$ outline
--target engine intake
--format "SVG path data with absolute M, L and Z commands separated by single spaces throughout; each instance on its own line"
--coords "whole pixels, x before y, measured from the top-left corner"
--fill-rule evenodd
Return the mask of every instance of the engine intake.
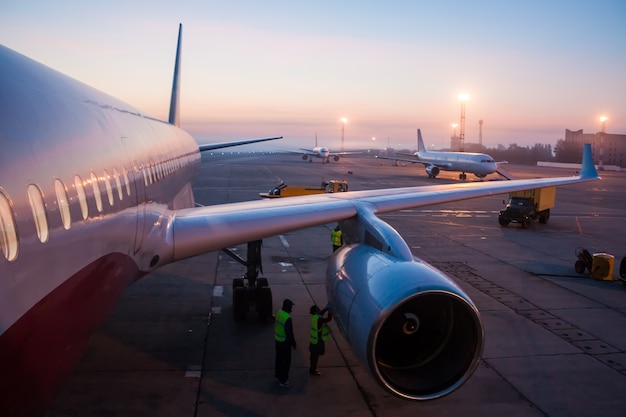
M 399 397 L 414 400 L 435 399 L 450 393 L 467 381 L 478 365 L 484 345 L 484 334 L 478 310 L 471 301 L 450 278 L 430 265 L 416 259 L 412 261 L 401 260 L 367 245 L 355 244 L 341 249 L 331 258 L 327 272 L 327 288 L 337 323 L 362 363 L 382 386 Z
M 429 165 L 425 170 L 429 177 L 436 177 L 440 172 L 440 168 L 436 166 L 432 165 Z

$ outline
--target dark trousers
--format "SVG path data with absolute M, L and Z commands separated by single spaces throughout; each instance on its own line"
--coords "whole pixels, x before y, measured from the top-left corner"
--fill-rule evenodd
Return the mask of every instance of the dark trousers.
M 289 371 L 291 363 L 291 346 L 285 342 L 276 342 L 275 373 L 275 377 L 280 381 L 278 382 L 284 383 L 288 381 Z
M 325 351 L 325 345 L 323 341 L 319 340 L 317 344 L 309 344 L 310 358 L 310 372 L 314 372 L 317 371 L 317 367 L 319 358 L 319 356 L 324 355 Z

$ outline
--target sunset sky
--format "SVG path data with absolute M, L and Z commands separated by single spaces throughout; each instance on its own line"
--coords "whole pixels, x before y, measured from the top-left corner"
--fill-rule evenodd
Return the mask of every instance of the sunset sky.
M 0 43 L 116 97 L 155 117 L 167 119 L 178 24 L 183 23 L 181 126 L 202 142 L 283 135 L 282 144 L 266 143 L 265 148 L 313 147 L 316 133 L 320 144 L 336 150 L 340 145 L 342 116 L 349 119 L 345 126 L 345 148 L 368 146 L 406 148 L 415 147 L 416 128 L 421 128 L 428 146 L 448 147 L 453 130 L 451 123 L 459 123 L 461 104 L 457 95 L 467 92 L 465 142 L 478 142 L 478 120 L 483 119 L 483 143 L 488 147 L 542 143 L 556 144 L 567 129 L 595 132 L 601 129 L 600 116 L 607 115 L 606 132 L 626 134 L 626 1 L 606 1 L 453 1 L 431 2 L 407 1 L 173 1 L 59 1 L 1 0 L 0 5 Z

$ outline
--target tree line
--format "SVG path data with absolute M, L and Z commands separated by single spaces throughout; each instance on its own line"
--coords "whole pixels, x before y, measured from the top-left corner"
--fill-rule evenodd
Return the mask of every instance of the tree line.
M 559 139 L 554 149 L 550 144 L 535 143 L 533 146 L 520 146 L 515 143 L 511 144 L 506 147 L 500 144 L 495 148 L 489 148 L 478 144 L 470 143 L 465 144 L 465 152 L 474 152 L 485 153 L 491 156 L 497 161 L 506 161 L 517 164 L 534 165 L 539 161 L 567 163 L 580 163 L 582 155 L 582 144 L 572 142 Z

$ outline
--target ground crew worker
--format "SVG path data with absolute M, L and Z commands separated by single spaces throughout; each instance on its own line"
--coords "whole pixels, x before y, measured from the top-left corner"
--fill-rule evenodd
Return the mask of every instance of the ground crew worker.
M 330 332 L 327 323 L 332 320 L 332 313 L 328 311 L 328 317 L 323 317 L 328 310 L 328 306 L 321 311 L 317 305 L 313 305 L 310 309 L 311 319 L 310 337 L 309 341 L 310 361 L 310 375 L 318 376 L 321 375 L 317 367 L 319 356 L 324 355 L 325 351 L 325 344 L 329 339 Z
M 333 252 L 340 248 L 341 247 L 343 243 L 342 232 L 341 232 L 339 224 L 337 224 L 337 225 L 331 232 L 331 239 L 333 247 Z
M 291 349 L 296 349 L 296 342 L 294 336 L 291 315 L 292 307 L 294 304 L 290 299 L 284 299 L 282 309 L 277 312 L 275 316 L 275 325 L 274 334 L 276 350 L 275 365 L 275 376 L 280 386 L 286 388 L 290 386 L 288 376 L 291 363 Z

